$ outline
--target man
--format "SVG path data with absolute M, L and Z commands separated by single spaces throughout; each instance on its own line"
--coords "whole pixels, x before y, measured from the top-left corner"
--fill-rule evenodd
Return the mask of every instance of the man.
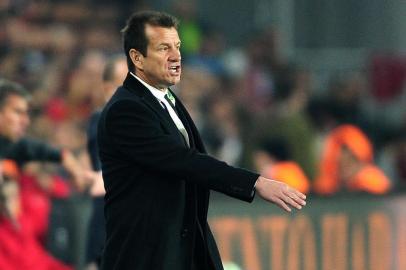
M 105 226 L 103 210 L 104 206 L 104 196 L 105 192 L 101 172 L 101 168 L 97 144 L 97 127 L 99 120 L 101 111 L 96 111 L 92 116 L 89 123 L 88 132 L 88 150 L 93 170 L 97 173 L 90 189 L 90 194 L 93 198 L 93 207 L 88 229 L 87 252 L 87 270 L 93 270 L 98 269 L 99 262 L 105 239 Z M 103 73 L 103 96 L 106 102 L 111 98 L 117 87 L 121 85 L 127 73 L 126 59 L 122 56 L 117 56 L 109 60 L 106 64 Z
M 46 143 L 24 137 L 30 122 L 28 112 L 30 95 L 23 87 L 16 83 L 4 79 L 0 79 L 0 158 L 9 159 L 14 160 L 19 166 L 29 161 L 43 161 L 60 162 L 63 166 L 72 176 L 74 186 L 80 191 L 86 189 L 85 174 L 80 165 L 71 152 L 67 150 L 61 150 L 50 146 Z
M 100 110 L 96 110 L 92 115 L 89 121 L 89 124 L 87 132 L 88 140 L 88 144 L 87 146 L 90 157 L 91 164 L 94 171 L 98 172 L 99 176 L 96 181 L 93 182 L 90 191 L 91 195 L 95 197 L 99 197 L 105 194 L 103 183 L 103 180 L 101 174 L 101 167 L 97 142 L 97 127 L 99 120 L 101 112 Z M 103 84 L 102 95 L 106 103 L 111 97 L 119 85 L 120 86 L 125 78 L 128 71 L 125 57 L 121 56 L 117 56 L 108 60 L 104 68 L 102 76 Z
M 105 186 L 106 245 L 102 259 L 102 270 L 149 269 L 160 270 L 223 269 L 216 245 L 207 222 L 207 214 L 210 188 L 245 201 L 252 201 L 256 190 L 261 197 L 278 205 L 289 212 L 291 206 L 300 209 L 305 203 L 303 194 L 280 182 L 270 180 L 246 170 L 232 167 L 207 155 L 198 132 L 191 118 L 181 103 L 168 88 L 179 82 L 181 73 L 180 41 L 178 36 L 176 19 L 166 13 L 152 12 L 142 12 L 133 14 L 123 31 L 123 39 L 129 72 L 122 87 L 118 88 L 103 110 L 99 123 L 98 136 L 99 148 Z

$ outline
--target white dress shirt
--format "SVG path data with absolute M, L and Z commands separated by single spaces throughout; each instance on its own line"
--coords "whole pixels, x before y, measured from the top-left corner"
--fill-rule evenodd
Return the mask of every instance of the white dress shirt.
M 167 110 L 170 116 L 178 129 L 184 137 L 188 146 L 190 145 L 189 141 L 189 137 L 186 129 L 172 106 L 175 106 L 175 100 L 173 100 L 174 102 L 171 106 L 165 98 L 165 96 L 169 90 L 168 89 L 162 90 L 160 90 L 152 86 L 145 82 L 134 74 L 134 73 L 130 72 L 130 74 L 143 84 L 157 99 L 160 104 L 163 108 Z

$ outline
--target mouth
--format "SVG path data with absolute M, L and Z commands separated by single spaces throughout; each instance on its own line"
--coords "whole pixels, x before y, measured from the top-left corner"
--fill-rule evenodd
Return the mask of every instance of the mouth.
M 169 73 L 174 76 L 176 76 L 180 75 L 181 69 L 181 65 L 179 64 L 172 64 L 174 65 L 170 65 L 169 68 Z

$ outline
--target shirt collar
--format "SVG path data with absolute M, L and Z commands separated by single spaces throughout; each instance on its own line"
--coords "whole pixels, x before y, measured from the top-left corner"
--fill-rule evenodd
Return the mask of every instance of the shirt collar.
M 131 71 L 130 74 L 134 77 L 146 87 L 155 97 L 161 101 L 165 100 L 165 95 L 167 94 L 168 90 L 169 89 L 164 89 L 163 91 L 156 88 L 147 83 L 133 73 Z

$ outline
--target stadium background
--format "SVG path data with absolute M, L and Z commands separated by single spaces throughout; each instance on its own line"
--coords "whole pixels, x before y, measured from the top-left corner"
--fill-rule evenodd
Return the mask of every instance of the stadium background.
M 363 269 L 406 269 L 405 202 L 404 189 L 406 182 L 406 55 L 406 2 L 401 0 L 315 1 L 274 0 L 174 1 L 93 1 L 89 0 L 63 1 L 49 1 L 1 0 L 0 5 L 0 77 L 20 82 L 33 93 L 31 136 L 45 139 L 55 145 L 72 149 L 85 163 L 85 130 L 90 113 L 101 105 L 101 74 L 106 58 L 122 53 L 119 32 L 130 12 L 150 8 L 175 13 L 181 20 L 184 72 L 181 84 L 175 89 L 187 105 L 202 132 L 211 153 L 234 164 L 254 169 L 252 154 L 258 136 L 272 132 L 273 112 L 288 99 L 280 94 L 277 82 L 281 65 L 295 69 L 293 82 L 304 97 L 294 113 L 309 116 L 299 122 L 306 126 L 301 142 L 303 151 L 297 156 L 310 178 L 314 177 L 321 144 L 330 114 L 314 109 L 320 100 L 326 100 L 339 108 L 338 121 L 348 122 L 363 128 L 374 145 L 376 163 L 393 182 L 392 193 L 380 196 L 341 193 L 327 198 L 309 194 L 309 206 L 301 213 L 289 216 L 256 200 L 252 206 L 215 194 L 211 206 L 211 222 L 225 260 L 235 261 L 244 270 L 274 269 L 322 269 L 326 270 Z M 89 197 L 74 193 L 67 199 L 54 199 L 47 245 L 53 254 L 82 268 L 87 219 L 90 211 Z M 60 173 L 59 168 L 47 166 L 26 169 Z

